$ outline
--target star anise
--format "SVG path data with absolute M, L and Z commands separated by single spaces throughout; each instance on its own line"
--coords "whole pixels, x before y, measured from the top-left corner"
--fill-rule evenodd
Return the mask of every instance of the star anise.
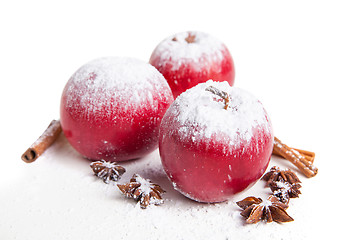
M 140 207 L 144 209 L 149 205 L 151 204 L 158 205 L 163 203 L 162 199 L 161 194 L 165 192 L 158 184 L 153 183 L 149 180 L 143 178 L 137 174 L 134 174 L 129 183 L 120 185 L 120 184 L 117 185 L 121 192 L 130 198 L 134 198 L 136 201 L 140 201 Z
M 270 171 L 265 174 L 261 179 L 267 181 L 266 185 L 269 186 L 270 183 L 282 180 L 282 181 L 287 182 L 291 184 L 297 183 L 301 183 L 301 182 L 295 173 L 289 169 L 287 170 L 280 170 L 280 168 L 275 166 L 273 166 L 270 170 Z
M 268 222 L 274 221 L 279 223 L 293 221 L 293 218 L 288 215 L 285 210 L 289 206 L 283 203 L 278 200 L 275 196 L 271 195 L 268 199 L 264 201 L 260 198 L 252 197 L 254 196 L 248 197 L 236 203 L 242 210 L 241 215 L 246 218 L 246 223 L 256 223 L 262 220 Z
M 299 183 L 295 183 L 291 184 L 287 182 L 281 180 L 279 181 L 274 181 L 269 184 L 269 186 L 275 197 L 276 197 L 282 202 L 287 204 L 288 203 L 290 198 L 295 198 L 299 197 L 299 194 L 301 194 L 300 190 L 301 186 Z
M 125 172 L 127 170 L 121 166 L 117 163 L 113 162 L 108 162 L 104 160 L 100 160 L 102 161 L 91 162 L 90 166 L 93 170 L 94 174 L 98 177 L 102 179 L 105 183 L 109 183 L 110 179 L 112 181 L 118 181 Z

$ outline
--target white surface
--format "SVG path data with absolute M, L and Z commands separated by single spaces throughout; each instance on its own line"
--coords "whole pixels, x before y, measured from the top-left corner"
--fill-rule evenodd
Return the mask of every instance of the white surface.
M 358 149 L 360 129 L 358 84 L 360 77 L 360 24 L 359 5 L 358 1 L 254 1 L 243 3 L 200 1 L 122 1 L 33 1 L 4 1 L 0 3 L 0 66 L 1 138 L 0 213 L 0 239 L 98 239 L 102 236 L 120 239 L 147 237 L 151 239 L 190 239 L 194 238 L 225 239 L 308 239 L 340 236 L 355 227 L 359 213 L 356 200 L 357 178 L 359 167 Z M 135 171 L 162 184 L 167 191 L 164 205 L 143 211 L 131 200 L 124 199 L 114 185 L 107 185 L 93 177 L 87 161 L 82 159 L 68 144 L 63 137 L 42 157 L 32 164 L 25 164 L 19 157 L 41 133 L 51 120 L 59 117 L 59 103 L 62 90 L 70 76 L 83 64 L 95 58 L 105 56 L 127 56 L 147 60 L 158 43 L 171 34 L 187 30 L 200 30 L 214 35 L 226 44 L 233 56 L 236 68 L 236 85 L 248 90 L 261 100 L 270 115 L 276 136 L 289 145 L 316 152 L 315 164 L 320 170 L 314 179 L 301 178 L 303 185 L 301 198 L 292 200 L 288 213 L 296 219 L 293 223 L 245 225 L 234 202 L 250 195 L 265 196 L 267 190 L 262 187 L 262 182 L 227 203 L 213 205 L 199 204 L 186 199 L 173 190 L 162 173 L 158 153 L 154 152 L 143 160 L 124 164 L 128 171 L 121 181 L 127 181 Z M 274 157 L 270 165 L 285 163 Z

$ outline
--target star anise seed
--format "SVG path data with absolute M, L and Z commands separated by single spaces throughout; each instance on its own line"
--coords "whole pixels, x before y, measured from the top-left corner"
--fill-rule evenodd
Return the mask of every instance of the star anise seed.
M 281 180 L 279 181 L 274 181 L 269 184 L 269 186 L 275 197 L 276 197 L 282 202 L 287 204 L 288 203 L 290 198 L 297 198 L 301 192 L 299 189 L 301 188 L 301 185 L 299 183 L 295 183 L 291 184 L 287 182 Z
M 265 174 L 262 178 L 263 181 L 264 179 L 267 183 L 266 184 L 268 187 L 270 183 L 282 180 L 291 184 L 297 183 L 301 183 L 301 182 L 295 173 L 289 169 L 287 170 L 280 170 L 280 168 L 275 166 L 273 166 L 270 170 L 270 171 Z
M 248 197 L 236 203 L 242 210 L 241 215 L 246 218 L 246 223 L 256 223 L 262 220 L 268 222 L 274 221 L 279 223 L 293 221 L 293 219 L 286 213 L 285 209 L 287 209 L 288 205 L 283 203 L 278 200 L 275 196 L 271 195 L 268 199 L 264 201 L 260 198 L 252 197 L 254 196 Z
M 105 183 L 109 183 L 110 180 L 115 182 L 119 180 L 126 170 L 121 166 L 117 163 L 113 162 L 108 162 L 104 160 L 93 162 L 90 165 L 95 175 L 103 180 Z
M 153 183 L 149 180 L 143 178 L 137 174 L 134 174 L 129 183 L 125 184 L 119 184 L 117 185 L 121 192 L 127 197 L 135 199 L 136 201 L 140 201 L 140 207 L 144 209 L 151 204 L 158 205 L 163 203 L 163 198 L 162 200 L 161 194 L 162 194 L 166 192 L 157 184 Z

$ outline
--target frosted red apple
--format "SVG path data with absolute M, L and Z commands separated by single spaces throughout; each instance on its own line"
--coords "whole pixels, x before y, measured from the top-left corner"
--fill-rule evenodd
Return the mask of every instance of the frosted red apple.
M 164 40 L 156 47 L 151 56 L 149 62 L 159 70 L 164 76 L 168 82 L 175 98 L 184 91 L 200 83 L 206 82 L 207 80 L 211 79 L 215 81 L 226 81 L 232 86 L 234 82 L 235 72 L 233 60 L 228 49 L 223 43 L 212 36 L 201 32 L 182 32 L 169 37 Z
M 176 189 L 191 199 L 201 202 L 221 202 L 226 200 L 254 184 L 263 174 L 267 167 L 271 156 L 273 145 L 273 132 L 271 123 L 267 114 L 261 103 L 251 94 L 241 89 L 229 86 L 227 82 L 218 82 L 208 81 L 192 88 L 181 94 L 173 103 L 164 115 L 160 128 L 159 150 L 163 166 L 166 173 Z M 209 91 L 209 85 L 228 95 L 230 100 L 227 109 L 224 109 L 225 103 L 222 97 Z
M 85 157 L 94 160 L 102 159 L 112 161 L 120 161 L 133 159 L 141 157 L 157 148 L 160 122 L 167 109 L 173 101 L 171 90 L 163 76 L 150 64 L 131 58 L 109 57 L 94 60 L 84 65 L 74 73 L 63 90 L 60 115 L 61 124 L 64 134 L 72 146 Z

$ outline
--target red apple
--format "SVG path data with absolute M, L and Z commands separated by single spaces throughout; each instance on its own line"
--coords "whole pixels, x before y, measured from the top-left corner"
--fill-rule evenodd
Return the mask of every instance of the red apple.
M 169 37 L 162 41 L 155 49 L 152 54 L 149 62 L 160 71 L 168 82 L 175 98 L 184 91 L 200 83 L 205 82 L 210 79 L 217 81 L 226 81 L 232 86 L 234 82 L 235 72 L 233 60 L 227 47 L 220 41 L 208 34 L 200 32 L 182 32 Z
M 152 151 L 158 146 L 159 128 L 161 120 L 167 109 L 173 101 L 171 90 L 163 76 L 151 64 L 130 58 L 108 57 L 94 60 L 84 65 L 74 73 L 63 90 L 60 115 L 61 125 L 66 138 L 75 149 L 84 156 L 92 160 L 122 161 L 139 158 Z
M 191 199 L 201 202 L 221 202 L 227 200 L 235 194 L 251 186 L 263 175 L 269 163 L 273 147 L 273 132 L 270 120 L 261 103 L 251 94 L 241 89 L 229 86 L 228 82 L 214 82 L 210 80 L 194 87 L 181 94 L 173 103 L 164 115 L 160 128 L 159 148 L 162 164 L 167 175 L 177 190 Z

